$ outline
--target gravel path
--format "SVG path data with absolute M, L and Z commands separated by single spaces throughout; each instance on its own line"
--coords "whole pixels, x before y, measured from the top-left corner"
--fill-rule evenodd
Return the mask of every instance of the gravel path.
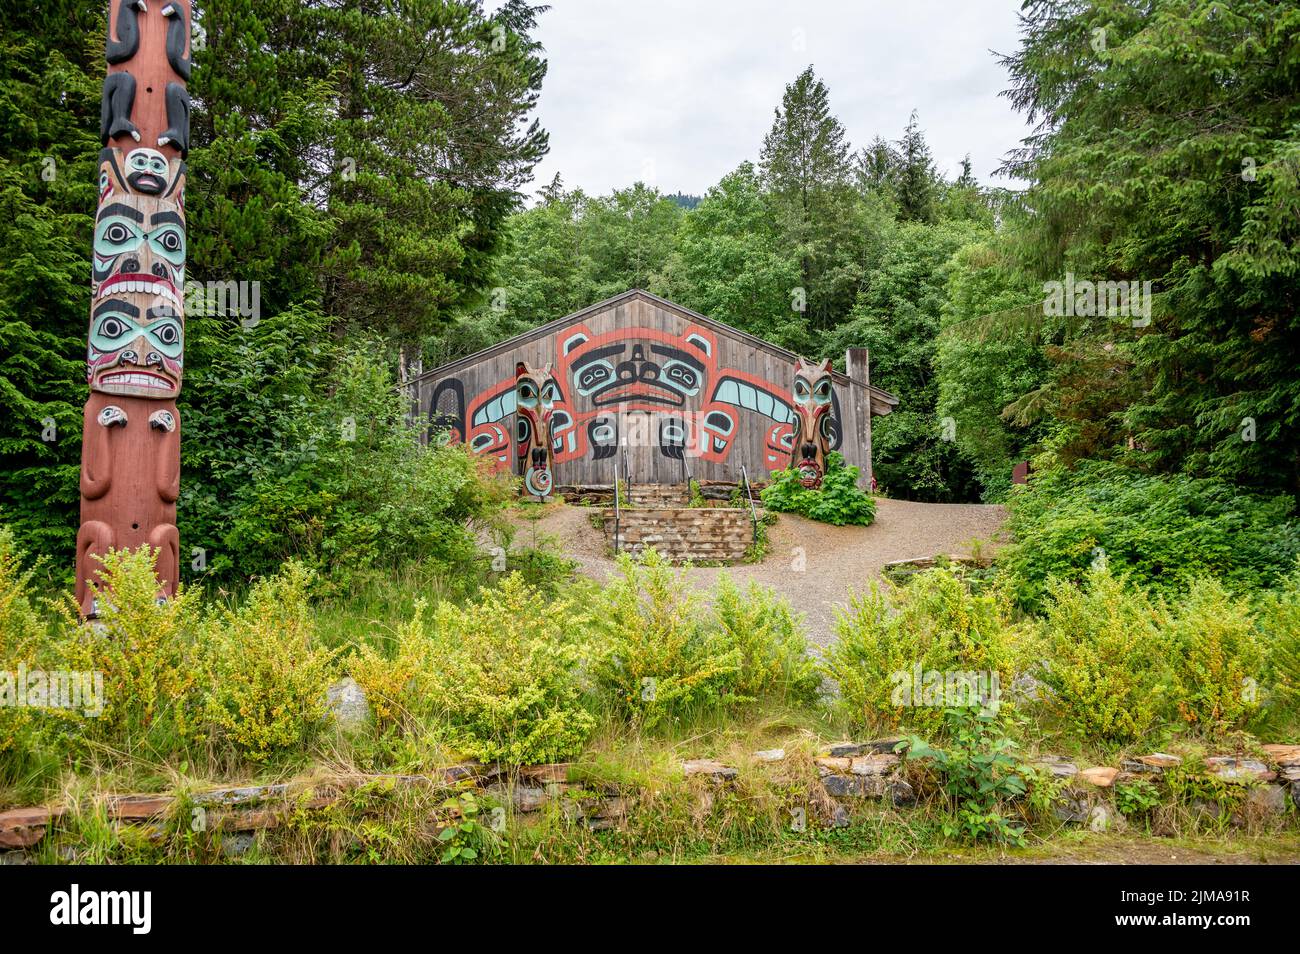
M 996 549 L 1007 513 L 1001 505 L 959 504 L 933 504 L 877 499 L 877 520 L 869 527 L 834 527 L 789 514 L 781 514 L 769 530 L 770 549 L 762 564 L 727 567 L 700 567 L 687 570 L 689 580 L 705 589 L 724 571 L 740 582 L 754 580 L 785 595 L 806 617 L 811 641 L 824 646 L 833 639 L 834 608 L 844 603 L 851 591 L 864 589 L 890 561 L 968 552 L 973 537 L 985 542 L 985 553 Z M 517 546 L 535 545 L 541 535 L 554 536 L 569 557 L 579 562 L 579 571 L 601 581 L 617 569 L 604 534 L 591 525 L 592 508 L 554 504 L 537 520 L 518 520 Z

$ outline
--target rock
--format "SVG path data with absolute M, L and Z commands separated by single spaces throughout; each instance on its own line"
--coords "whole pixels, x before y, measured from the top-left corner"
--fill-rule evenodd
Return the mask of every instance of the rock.
M 237 858 L 247 853 L 253 847 L 255 835 L 241 831 L 223 835 L 221 842 L 221 850 L 223 855 L 230 858 Z
M 1245 759 L 1229 756 L 1207 757 L 1204 761 L 1206 770 L 1224 780 L 1254 779 L 1261 781 L 1273 781 L 1277 776 L 1264 763 L 1253 759 Z
M 34 863 L 30 855 L 22 851 L 6 851 L 0 854 L 0 865 L 29 865 Z
M 723 764 L 714 760 L 689 760 L 682 763 L 683 772 L 686 777 L 701 775 L 707 776 L 712 781 L 719 782 L 735 778 L 738 774 L 737 769 Z
M 1294 744 L 1267 744 L 1260 747 L 1274 764 L 1282 766 L 1300 766 L 1300 745 Z
M 368 724 L 371 717 L 370 708 L 364 692 L 356 681 L 350 676 L 341 679 L 327 689 L 327 705 L 338 726 L 346 731 L 353 731 L 361 728 Z
M 1058 820 L 1068 823 L 1082 823 L 1090 818 L 1091 806 L 1087 797 L 1078 794 L 1062 793 L 1054 807 L 1053 811 Z
M 1251 789 L 1247 796 L 1246 803 L 1248 807 L 1261 814 L 1268 815 L 1278 815 L 1286 812 L 1286 792 L 1283 786 L 1276 784 L 1265 784 Z
M 861 755 L 868 750 L 868 745 L 859 743 L 849 742 L 842 742 L 831 745 L 829 749 L 829 755 L 834 758 L 849 758 Z
M 882 754 L 898 754 L 906 751 L 907 745 L 907 739 L 900 737 L 889 737 L 868 742 L 867 746 L 874 752 Z
M 1105 832 L 1114 826 L 1115 819 L 1111 811 L 1107 806 L 1099 804 L 1091 807 L 1088 813 L 1087 823 L 1090 830 L 1097 833 Z
M 1058 778 L 1069 778 L 1078 774 L 1078 767 L 1074 762 L 1062 756 L 1046 755 L 1032 763 L 1036 767 L 1041 768 Z
M 848 757 L 817 757 L 814 762 L 821 768 L 834 772 L 838 772 L 842 773 L 850 771 L 852 763 L 852 759 Z
M 52 819 L 56 819 L 62 814 L 60 810 L 53 810 L 45 808 L 23 808 L 0 812 L 0 848 L 7 849 L 30 847 L 43 838 Z
M 870 797 L 881 797 L 886 791 L 886 779 L 881 776 L 860 776 L 832 774 L 822 778 L 822 783 L 827 793 L 834 797 L 849 797 L 853 798 Z
M 893 777 L 886 782 L 885 793 L 895 807 L 902 807 L 914 804 L 916 800 L 915 792 L 910 783 L 900 777 Z
M 831 813 L 828 822 L 828 826 L 833 829 L 838 829 L 848 827 L 851 822 L 851 817 L 849 812 L 845 806 L 836 803 Z
M 1119 769 L 1108 767 L 1095 767 L 1080 771 L 1077 777 L 1081 780 L 1098 787 L 1110 787 L 1119 773 Z
M 549 784 L 557 784 L 567 782 L 570 763 L 555 763 L 530 766 L 523 766 L 518 769 L 518 777 L 534 784 L 542 785 Z
M 1136 759 L 1126 760 L 1122 763 L 1125 772 L 1158 774 L 1181 764 L 1182 760 L 1180 756 L 1162 753 L 1153 753 L 1148 755 L 1140 756 Z
M 851 759 L 849 770 L 853 775 L 868 776 L 884 775 L 897 766 L 899 760 L 898 756 L 890 754 L 872 754 Z
M 761 750 L 754 753 L 754 758 L 760 762 L 779 762 L 785 760 L 785 750 L 781 748 L 766 750 Z

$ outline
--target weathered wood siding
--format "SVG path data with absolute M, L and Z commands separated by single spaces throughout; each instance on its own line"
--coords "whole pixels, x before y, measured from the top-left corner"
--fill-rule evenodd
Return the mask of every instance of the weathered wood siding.
M 610 484 L 624 447 L 633 483 L 678 483 L 688 471 L 698 479 L 738 480 L 743 464 L 754 479 L 788 465 L 794 421 L 791 393 L 796 360 L 790 353 L 637 291 L 418 377 L 408 384 L 414 414 L 429 424 L 429 434 L 449 430 L 452 440 L 463 440 L 504 470 L 513 469 L 513 388 L 517 361 L 540 367 L 549 363 L 561 395 L 554 423 L 556 485 Z M 864 482 L 870 476 L 870 424 L 873 396 L 880 414 L 882 392 L 873 393 L 865 384 L 837 374 L 835 379 L 836 449 L 862 468 Z

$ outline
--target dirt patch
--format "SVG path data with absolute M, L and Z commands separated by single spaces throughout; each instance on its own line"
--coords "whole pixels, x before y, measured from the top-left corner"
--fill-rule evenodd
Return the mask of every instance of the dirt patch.
M 835 608 L 845 603 L 851 591 L 865 589 L 888 562 L 940 554 L 968 554 L 972 539 L 982 540 L 988 553 L 997 550 L 1007 513 L 1001 505 L 959 504 L 933 504 L 878 499 L 876 521 L 870 527 L 834 527 L 783 513 L 769 530 L 770 547 L 762 564 L 728 567 L 694 567 L 687 570 L 688 578 L 701 589 L 709 587 L 723 571 L 741 583 L 752 579 L 787 596 L 796 608 L 806 614 L 810 639 L 823 647 L 832 640 Z M 548 506 L 538 520 L 517 519 L 516 545 L 533 546 L 541 534 L 556 538 L 566 554 L 579 563 L 580 572 L 603 582 L 616 568 L 605 534 L 591 525 L 592 508 L 559 504 Z

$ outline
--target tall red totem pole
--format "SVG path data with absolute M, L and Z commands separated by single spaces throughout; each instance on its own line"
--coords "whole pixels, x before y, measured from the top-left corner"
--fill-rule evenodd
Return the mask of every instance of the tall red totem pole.
M 92 287 L 86 370 L 90 392 L 84 411 L 81 480 L 81 524 L 77 540 L 77 598 L 84 616 L 99 614 L 91 584 L 97 577 L 100 557 L 111 549 L 155 548 L 160 597 L 173 595 L 179 578 L 179 539 L 176 517 L 180 464 L 180 424 L 176 401 L 182 382 L 184 327 L 183 303 L 186 248 L 184 192 L 189 133 L 190 0 L 110 0 L 106 50 L 108 70 L 102 89 L 98 203 L 93 240 Z

